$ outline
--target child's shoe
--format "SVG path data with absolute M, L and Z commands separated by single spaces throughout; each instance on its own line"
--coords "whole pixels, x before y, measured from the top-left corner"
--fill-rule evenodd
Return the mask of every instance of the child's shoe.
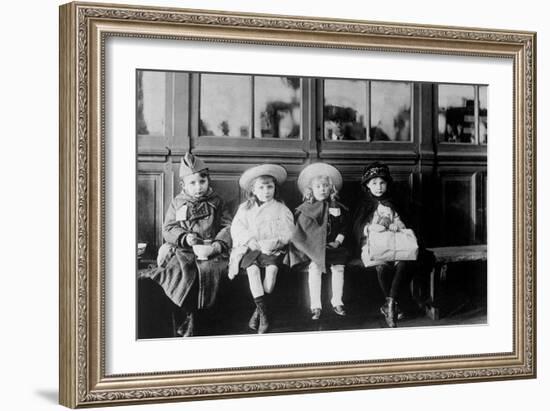
M 311 310 L 312 317 L 310 318 L 313 320 L 319 320 L 321 315 L 321 310 L 320 308 L 316 308 Z
M 254 299 L 257 307 L 258 317 L 259 317 L 258 324 L 258 334 L 262 334 L 267 332 L 269 328 L 269 323 L 267 303 L 265 296 L 261 296 Z
M 259 313 L 257 307 L 250 318 L 248 325 L 249 325 L 249 328 L 255 331 L 258 329 L 259 321 Z
M 186 337 L 190 337 L 194 335 L 194 316 L 193 312 L 191 312 L 186 314 L 186 318 L 183 323 L 179 326 L 176 332 L 179 336 Z
M 395 328 L 396 326 L 397 312 L 396 303 L 395 299 L 391 297 L 386 297 L 386 304 L 380 307 L 380 311 L 384 316 L 387 325 L 391 328 Z
M 336 305 L 338 306 L 333 306 L 333 310 L 337 315 L 342 316 L 346 316 L 346 312 L 343 305 Z

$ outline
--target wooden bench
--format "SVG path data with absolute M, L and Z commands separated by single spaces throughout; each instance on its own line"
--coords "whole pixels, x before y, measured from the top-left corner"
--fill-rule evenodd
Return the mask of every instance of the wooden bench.
M 487 245 L 472 245 L 468 246 L 457 246 L 429 248 L 428 250 L 434 254 L 435 260 L 435 264 L 430 273 L 429 280 L 428 298 L 424 305 L 427 314 L 431 319 L 436 320 L 440 318 L 440 308 L 442 284 L 446 281 L 447 275 L 448 265 L 452 263 L 475 262 L 487 261 Z
M 412 297 L 431 320 L 438 320 L 442 311 L 445 284 L 449 263 L 480 262 L 487 260 L 487 245 L 477 245 L 475 246 L 441 247 L 427 249 L 429 256 L 425 251 L 422 259 L 411 265 L 411 273 L 410 290 Z M 142 301 L 139 307 L 138 317 L 141 324 L 138 328 L 139 338 L 160 338 L 174 335 L 177 321 L 174 313 L 180 313 L 164 295 L 160 287 L 145 282 L 138 289 L 138 300 Z M 277 283 L 276 291 L 278 295 L 276 301 L 284 305 L 295 304 L 291 311 L 297 313 L 305 312 L 308 300 L 307 281 L 307 265 L 292 270 L 286 269 L 281 271 Z M 253 307 L 249 293 L 247 275 L 241 275 L 233 281 L 225 279 L 219 297 L 220 301 L 217 310 L 227 312 L 224 307 L 231 307 L 231 310 L 237 311 L 245 317 Z M 366 297 L 362 294 L 368 289 L 356 286 L 358 281 L 364 281 L 364 266 L 360 259 L 352 259 L 347 265 L 348 298 L 352 298 L 355 302 Z M 155 261 L 140 261 L 138 275 L 148 267 L 155 265 Z M 376 286 L 372 292 L 380 292 Z M 151 312 L 151 307 L 155 307 L 155 313 Z M 325 280 L 325 286 L 331 282 Z M 235 322 L 234 327 L 240 325 Z M 236 330 L 237 334 L 243 330 Z M 328 305 L 328 301 L 323 302 Z

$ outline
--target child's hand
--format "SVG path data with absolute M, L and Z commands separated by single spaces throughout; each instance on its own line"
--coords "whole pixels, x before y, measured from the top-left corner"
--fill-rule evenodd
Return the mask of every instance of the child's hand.
M 249 249 L 254 251 L 256 250 L 260 250 L 261 248 L 258 242 L 255 238 L 251 238 L 253 239 L 249 240 L 247 244 Z
M 394 223 L 393 223 L 389 225 L 388 229 L 393 232 L 401 231 L 400 230 L 400 229 L 399 225 L 398 225 Z
M 228 278 L 231 280 L 233 280 L 236 276 L 238 273 L 239 272 L 234 272 L 234 273 L 230 271 L 228 273 Z
M 222 252 L 222 248 L 221 244 L 217 241 L 211 244 L 211 250 L 208 254 L 208 257 L 219 254 Z
M 199 244 L 202 242 L 201 238 L 197 235 L 193 233 L 190 233 L 186 235 L 185 240 L 189 246 L 191 246 Z
M 391 223 L 391 219 L 389 217 L 385 216 L 379 218 L 378 223 L 379 224 L 383 226 L 388 230 Z
M 337 248 L 341 245 L 340 242 L 336 241 L 332 241 L 332 242 L 327 243 L 327 247 L 330 248 Z
M 369 227 L 369 231 L 376 232 L 381 232 L 386 231 L 386 227 L 382 226 L 384 225 L 376 224 L 371 224 Z

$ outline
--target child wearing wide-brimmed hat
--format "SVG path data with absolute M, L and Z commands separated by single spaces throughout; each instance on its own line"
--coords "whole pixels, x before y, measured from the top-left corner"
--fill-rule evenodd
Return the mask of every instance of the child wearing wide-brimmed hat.
M 365 196 L 354 216 L 354 226 L 353 230 L 358 244 L 361 248 L 361 258 L 364 265 L 368 267 L 375 267 L 380 287 L 384 294 L 386 301 L 380 310 L 388 326 L 395 327 L 398 319 L 402 316 L 397 304 L 397 298 L 406 269 L 406 261 L 376 261 L 370 253 L 367 243 L 370 233 L 381 233 L 387 231 L 397 232 L 407 229 L 398 213 L 396 206 L 391 196 L 391 186 L 393 182 L 388 166 L 380 162 L 375 162 L 365 167 L 363 173 L 361 183 Z
M 239 181 L 240 187 L 246 191 L 248 199 L 240 205 L 231 225 L 231 234 L 233 242 L 233 249 L 231 253 L 228 276 L 232 279 L 239 273 L 240 269 L 245 270 L 248 276 L 250 289 L 256 308 L 249 321 L 249 327 L 259 333 L 265 333 L 269 328 L 269 297 L 275 287 L 279 266 L 283 261 L 293 230 L 293 217 L 291 212 L 279 198 L 279 187 L 287 178 L 286 170 L 282 166 L 271 164 L 264 164 L 247 169 L 242 175 Z M 261 272 L 263 267 L 265 275 L 262 283 Z
M 180 182 L 182 190 L 171 202 L 166 214 L 162 230 L 162 234 L 165 242 L 159 249 L 157 260 L 158 267 L 148 272 L 147 277 L 156 282 L 162 287 L 165 293 L 183 312 L 184 320 L 177 328 L 177 334 L 186 337 L 192 336 L 194 332 L 195 312 L 199 309 L 209 308 L 215 303 L 221 277 L 227 272 L 228 260 L 228 252 L 231 247 L 231 239 L 229 230 L 231 215 L 223 199 L 210 188 L 210 178 L 208 168 L 202 160 L 187 152 L 182 158 L 179 171 Z M 200 246 L 200 256 L 196 253 Z
M 337 195 L 343 184 L 342 176 L 336 168 L 326 163 L 313 163 L 302 170 L 298 179 L 298 187 L 302 194 L 304 199 L 303 203 L 297 208 L 295 216 L 296 228 L 291 242 L 297 251 L 292 253 L 292 264 L 308 262 L 308 285 L 310 300 L 311 318 L 316 321 L 320 318 L 322 310 L 321 295 L 322 275 L 330 267 L 332 278 L 332 293 L 331 302 L 334 312 L 341 317 L 346 315 L 343 300 L 344 270 L 349 254 L 343 243 L 346 237 L 348 228 L 348 209 L 336 200 Z

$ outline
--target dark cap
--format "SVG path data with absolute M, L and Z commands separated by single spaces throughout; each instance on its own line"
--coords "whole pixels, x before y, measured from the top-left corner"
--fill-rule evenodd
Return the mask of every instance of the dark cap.
M 379 177 L 383 179 L 388 183 L 392 183 L 392 178 L 388 166 L 380 162 L 375 162 L 370 164 L 364 168 L 361 183 L 362 186 L 366 186 L 371 179 Z

